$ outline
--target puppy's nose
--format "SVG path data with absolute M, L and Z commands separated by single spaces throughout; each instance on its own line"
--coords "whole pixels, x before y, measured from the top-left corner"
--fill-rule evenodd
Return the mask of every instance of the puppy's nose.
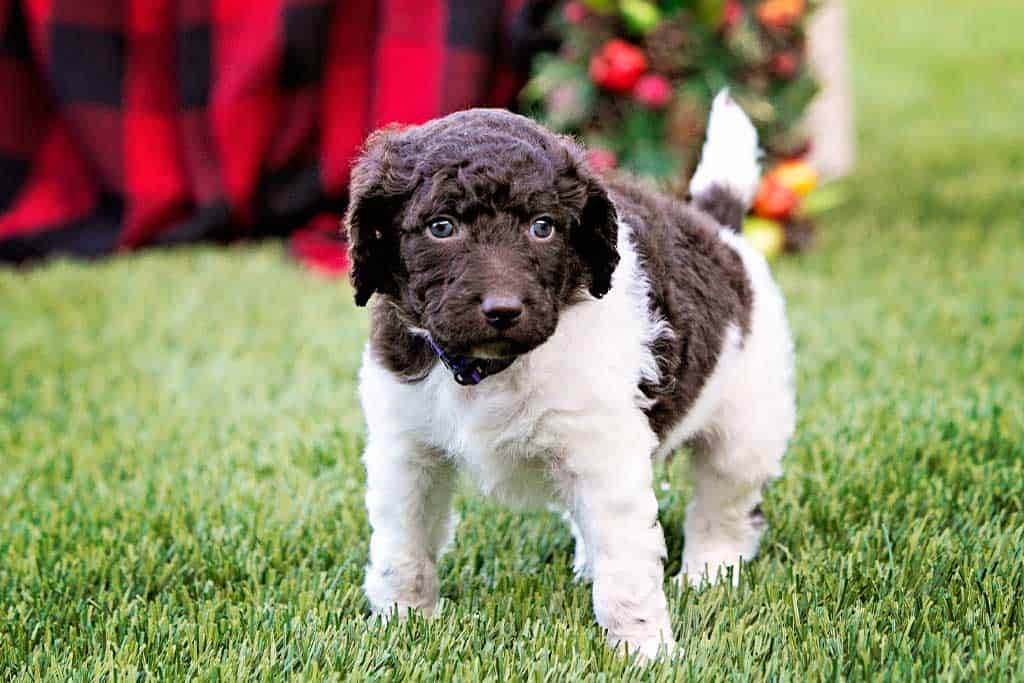
M 508 329 L 517 323 L 523 312 L 523 303 L 518 297 L 510 296 L 485 297 L 481 305 L 481 310 L 490 325 L 500 330 Z

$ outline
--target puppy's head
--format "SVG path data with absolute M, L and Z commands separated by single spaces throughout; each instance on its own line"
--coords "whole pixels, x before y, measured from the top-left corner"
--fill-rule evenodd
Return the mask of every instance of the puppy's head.
M 507 357 L 525 353 L 542 344 L 555 330 L 560 312 L 586 294 L 601 298 L 610 288 L 612 274 L 618 262 L 616 211 L 599 181 L 585 166 L 582 150 L 569 139 L 555 135 L 523 117 L 499 110 L 472 110 L 455 114 L 415 127 L 382 129 L 368 138 L 363 155 L 353 168 L 347 221 L 356 302 L 363 306 L 376 291 L 396 305 L 409 325 L 426 331 L 450 354 L 480 357 Z

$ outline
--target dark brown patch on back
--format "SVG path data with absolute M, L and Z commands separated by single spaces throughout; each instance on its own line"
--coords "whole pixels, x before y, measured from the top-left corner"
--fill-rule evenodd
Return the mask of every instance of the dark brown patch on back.
M 744 336 L 748 333 L 753 292 L 740 256 L 719 238 L 720 225 L 708 215 L 662 194 L 621 178 L 611 178 L 607 185 L 621 217 L 631 228 L 642 266 L 650 280 L 650 305 L 654 315 L 667 321 L 674 332 L 674 338 L 657 340 L 652 350 L 659 363 L 660 379 L 657 384 L 642 383 L 641 390 L 655 402 L 646 412 L 652 428 L 661 439 L 679 422 L 691 407 L 717 363 L 728 327 L 738 324 Z
M 731 228 L 738 233 L 742 230 L 742 223 L 746 213 L 744 205 L 733 192 L 726 188 L 716 184 L 707 189 L 694 199 L 693 204 L 696 208 L 708 214 L 723 226 Z

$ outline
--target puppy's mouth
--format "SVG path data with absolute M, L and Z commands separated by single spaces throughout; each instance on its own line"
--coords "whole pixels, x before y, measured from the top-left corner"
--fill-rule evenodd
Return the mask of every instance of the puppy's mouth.
M 510 341 L 498 340 L 475 345 L 470 348 L 468 355 L 475 358 L 499 360 L 513 358 L 517 356 L 521 353 Z
M 454 356 L 483 360 L 496 361 L 511 361 L 534 350 L 544 340 L 522 339 L 516 339 L 504 335 L 463 340 L 440 339 L 435 338 L 447 354 Z

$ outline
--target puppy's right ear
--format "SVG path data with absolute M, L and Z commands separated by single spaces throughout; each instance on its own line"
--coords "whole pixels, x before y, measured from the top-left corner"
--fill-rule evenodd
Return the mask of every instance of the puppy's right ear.
M 402 168 L 402 160 L 396 148 L 401 134 L 398 126 L 379 129 L 367 139 L 362 154 L 352 169 L 349 191 L 349 204 L 345 218 L 349 246 L 350 276 L 357 305 L 364 307 L 374 292 L 397 294 L 396 275 L 400 273 L 399 234 L 395 221 L 412 191 L 411 170 Z

